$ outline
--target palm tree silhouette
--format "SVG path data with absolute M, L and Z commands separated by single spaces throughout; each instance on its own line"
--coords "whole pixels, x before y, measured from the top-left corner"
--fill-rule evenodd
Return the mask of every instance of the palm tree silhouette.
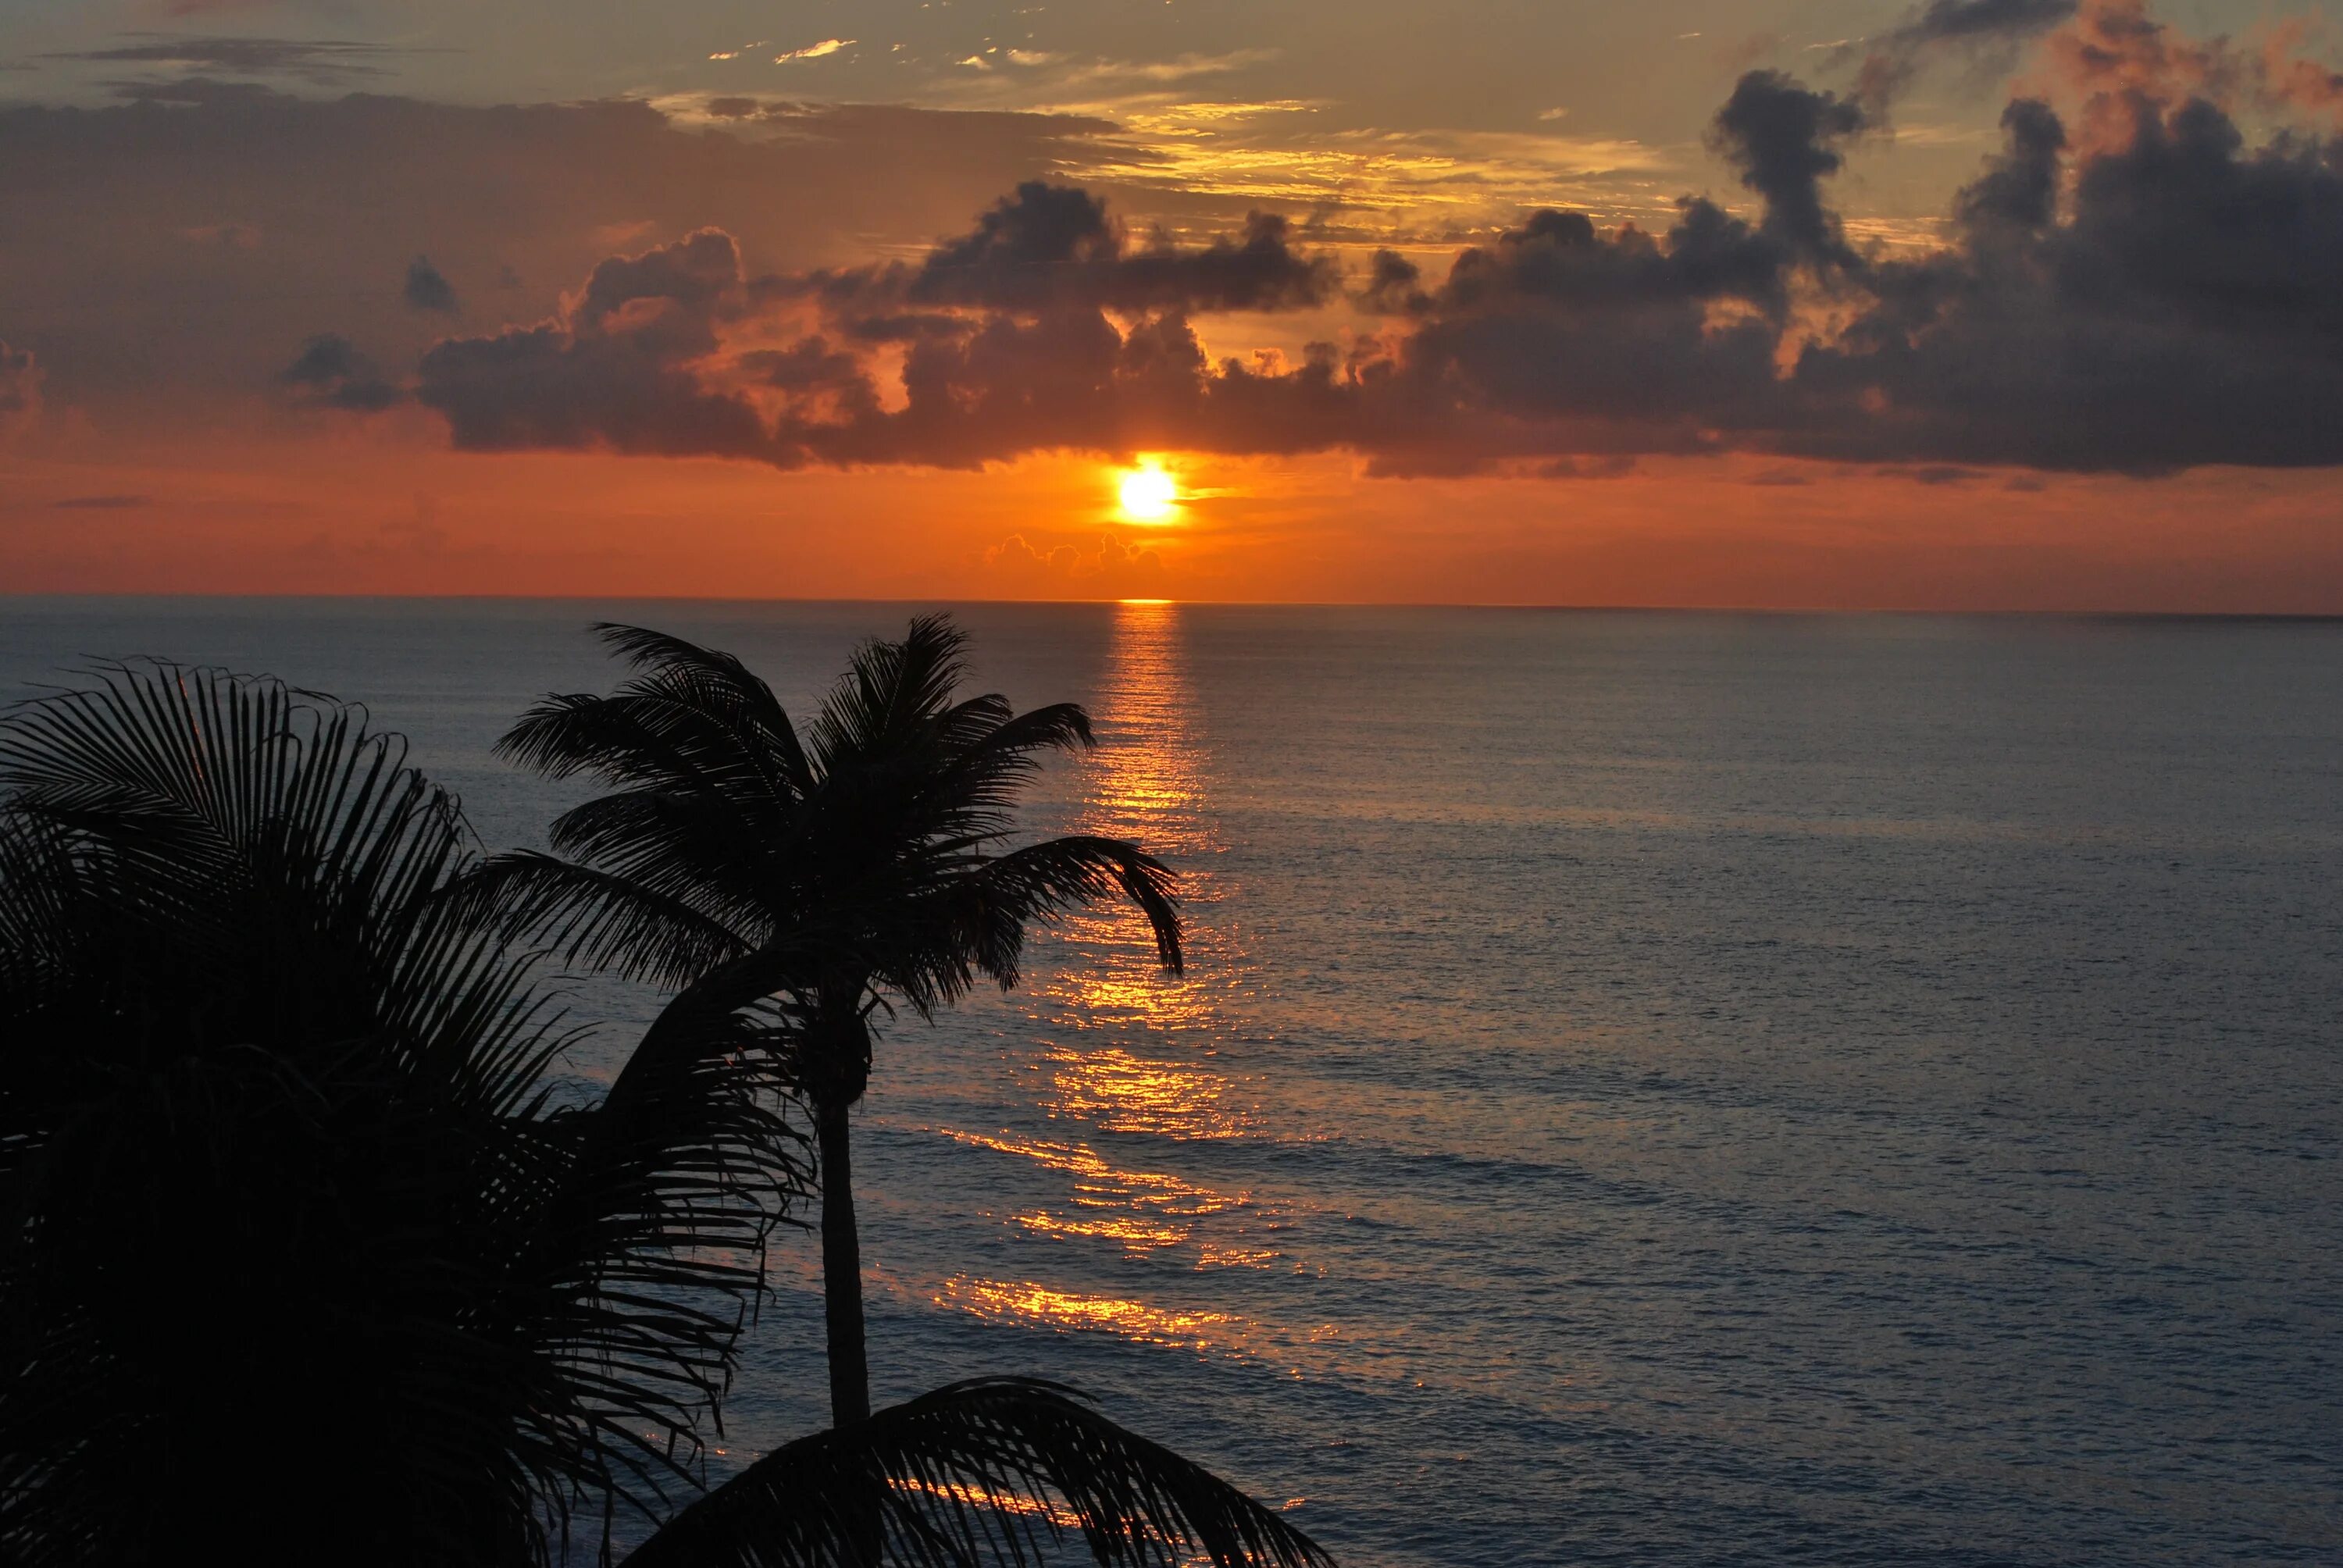
M 1197 1467 L 1120 1429 L 1065 1389 L 1024 1379 L 960 1383 L 773 1452 L 708 1493 L 698 1444 L 719 1422 L 772 1231 L 811 1195 L 805 1141 L 771 1040 L 793 1026 L 769 1008 L 726 1006 L 713 985 L 678 994 L 604 1087 L 555 1070 L 569 1034 L 475 901 L 448 894 L 478 858 L 455 800 L 407 765 L 397 739 L 368 731 L 364 712 L 257 680 L 151 663 L 107 667 L 96 685 L 37 699 L 0 719 L 0 1558 L 31 1564 L 150 1560 L 215 1542 L 258 1562 L 329 1554 L 355 1564 L 545 1563 L 567 1556 L 574 1526 L 656 1528 L 633 1556 L 649 1563 L 965 1563 L 1031 1553 L 1069 1527 L 1101 1563 L 1160 1563 L 1197 1548 L 1221 1564 L 1327 1561 L 1283 1522 Z
M 503 753 L 556 779 L 588 773 L 617 788 L 554 824 L 551 856 L 523 851 L 494 857 L 473 878 L 474 894 L 518 930 L 542 930 L 567 957 L 660 983 L 703 989 L 726 1009 L 777 998 L 794 1026 L 777 1042 L 789 1082 L 812 1110 L 819 1156 L 823 1275 L 833 1422 L 842 1428 L 869 1415 L 870 1395 L 848 1114 L 870 1081 L 872 1010 L 900 1000 L 923 1017 L 964 995 L 980 978 L 1014 985 L 1028 929 L 1071 907 L 1127 897 L 1151 922 L 1161 962 L 1176 973 L 1182 960 L 1171 872 L 1129 841 L 1077 835 L 1008 849 L 1018 793 L 1046 753 L 1094 744 L 1083 709 L 1065 703 L 1019 714 L 997 693 L 961 698 L 966 637 L 940 615 L 913 619 L 904 638 L 862 645 L 802 738 L 768 687 L 730 656 L 644 628 L 603 625 L 600 636 L 637 670 L 612 696 L 552 696 L 533 707 L 500 744 Z

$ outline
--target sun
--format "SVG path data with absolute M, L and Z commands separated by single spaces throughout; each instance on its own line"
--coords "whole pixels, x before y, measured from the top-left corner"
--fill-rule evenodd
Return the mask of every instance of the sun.
M 1123 472 L 1119 480 L 1119 500 L 1123 514 L 1134 521 L 1153 523 L 1166 520 L 1175 515 L 1180 490 L 1174 477 L 1157 465 L 1150 464 Z

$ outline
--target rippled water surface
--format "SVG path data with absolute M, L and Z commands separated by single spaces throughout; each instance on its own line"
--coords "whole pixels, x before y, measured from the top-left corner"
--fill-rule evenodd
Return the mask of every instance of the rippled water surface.
M 1279 1503 L 1354 1564 L 2337 1563 L 2343 1549 L 2343 625 L 1230 608 L 968 606 L 982 679 L 1024 704 L 1079 699 L 1100 721 L 1102 749 L 1042 781 L 1031 825 L 1135 835 L 1183 871 L 1193 927 L 1189 976 L 1161 979 L 1132 922 L 1091 918 L 1043 943 L 1023 990 L 887 1032 L 856 1135 L 880 1398 L 988 1370 L 1057 1375 Z M 598 615 L 646 620 L 740 652 L 795 706 L 815 698 L 857 637 L 900 630 L 910 606 L 0 600 L 0 686 L 12 693 L 79 655 L 153 652 L 268 671 L 368 702 L 466 801 L 491 844 L 528 843 L 568 796 L 504 770 L 488 747 L 532 695 L 608 682 L 580 628 Z M 789 1248 L 730 1421 L 736 1455 L 823 1423 L 813 1249 Z M 589 986 L 587 1006 L 636 1014 L 640 1000 Z

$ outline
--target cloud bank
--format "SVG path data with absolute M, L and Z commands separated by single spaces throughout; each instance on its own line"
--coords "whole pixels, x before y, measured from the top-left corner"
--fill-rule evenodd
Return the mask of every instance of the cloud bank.
M 759 276 L 719 230 L 601 264 L 552 320 L 439 343 L 421 359 L 415 394 L 469 451 L 558 447 L 749 458 L 778 466 L 976 466 L 1043 449 L 1282 453 L 1351 448 L 1384 474 L 1432 474 L 1657 453 L 1748 452 L 1849 462 L 2149 473 L 2201 465 L 2307 466 L 2343 463 L 2343 156 L 2320 139 L 2286 131 L 2249 142 L 2212 49 L 2162 28 L 2127 0 L 2082 5 L 2051 42 L 2072 104 L 2016 97 L 2002 116 L 2003 143 L 1954 200 L 1944 247 L 1916 257 L 1858 251 L 1828 196 L 1848 146 L 1875 124 L 1865 103 L 1762 70 L 1743 76 L 1710 126 L 1710 141 L 1758 205 L 1752 216 L 1688 196 L 1664 234 L 1546 210 L 1456 256 L 1439 283 L 1390 251 L 1349 282 L 1360 326 L 1298 358 L 1211 357 L 1198 323 L 1326 306 L 1342 279 L 1272 214 L 1210 246 L 1133 245 L 1093 193 L 1041 181 L 1024 184 L 916 262 Z M 1906 30 L 1914 39 L 1966 39 L 2042 27 L 2072 6 L 1930 5 Z
M 1992 151 L 1948 203 L 1934 249 L 1866 246 L 1835 194 L 1848 157 L 1884 129 L 1876 74 L 1827 62 L 1820 85 L 1763 70 L 1742 75 L 1706 127 L 1725 178 L 1635 224 L 1541 209 L 1446 256 L 1330 250 L 1313 222 L 1194 197 L 1181 240 L 1122 220 L 1135 188 L 1076 185 L 1066 171 L 1136 156 L 1106 119 L 719 99 L 663 112 L 643 102 L 476 108 L 360 94 L 327 100 L 198 80 L 132 89 L 136 101 L 97 110 L 0 108 L 0 208 L 41 243 L 0 248 L 0 429 L 26 427 L 39 401 L 147 428 L 227 415 L 256 394 L 314 417 L 387 416 L 471 451 L 575 450 L 748 460 L 779 467 L 980 467 L 1037 452 L 1356 453 L 1377 474 L 1609 474 L 1640 456 L 1740 453 L 1953 472 L 1999 467 L 2142 474 L 2204 465 L 2318 466 L 2343 462 L 2343 79 L 2285 25 L 2239 41 L 2192 37 L 2154 20 L 2138 0 L 1926 0 L 1862 55 L 1908 63 L 2034 50 Z

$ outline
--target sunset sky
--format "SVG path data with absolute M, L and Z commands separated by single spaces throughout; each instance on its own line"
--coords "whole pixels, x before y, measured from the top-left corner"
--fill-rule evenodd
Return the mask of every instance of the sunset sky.
M 1779 607 L 2343 612 L 2343 5 L 2229 0 L 1413 0 L 767 1 L 12 0 L 0 13 L 0 591 L 197 591 L 1397 601 Z

